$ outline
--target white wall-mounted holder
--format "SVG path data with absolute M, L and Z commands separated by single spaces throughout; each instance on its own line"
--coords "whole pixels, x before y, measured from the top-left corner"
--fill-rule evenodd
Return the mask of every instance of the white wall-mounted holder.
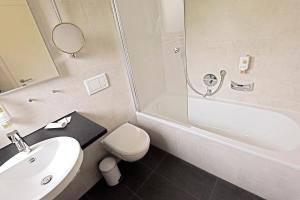
M 239 69 L 241 73 L 247 73 L 248 69 L 249 70 L 251 62 L 251 56 L 249 55 L 244 56 L 240 57 L 239 64 Z
M 38 101 L 38 99 L 30 98 L 28 100 L 29 103 L 34 103 L 32 102 Z
M 233 81 L 231 81 L 231 86 L 230 84 L 231 89 L 239 91 L 250 92 L 254 91 L 254 85 L 255 85 L 253 81 L 253 83 L 245 84 L 237 83 Z
M 61 93 L 63 91 L 60 90 L 54 89 L 50 91 L 54 94 Z

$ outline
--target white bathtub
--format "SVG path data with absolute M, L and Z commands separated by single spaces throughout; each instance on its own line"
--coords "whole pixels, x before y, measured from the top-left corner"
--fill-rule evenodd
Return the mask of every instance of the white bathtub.
M 267 199 L 300 200 L 300 130 L 298 124 L 289 118 L 283 115 L 272 111 L 246 106 L 191 97 L 187 99 L 183 97 L 173 96 L 161 96 L 152 103 L 144 112 L 152 114 L 137 113 L 137 123 L 149 132 L 153 143 L 163 149 L 198 167 L 218 176 L 243 188 Z M 187 110 L 184 106 L 187 101 L 189 105 Z
M 234 104 L 232 104 L 216 101 L 196 98 L 194 97 L 189 97 L 188 104 L 188 114 L 190 122 L 194 126 L 202 128 L 202 127 L 206 128 L 210 131 L 238 141 L 257 146 L 266 149 L 278 151 L 290 151 L 300 147 L 300 128 L 293 120 L 281 114 L 268 110 Z

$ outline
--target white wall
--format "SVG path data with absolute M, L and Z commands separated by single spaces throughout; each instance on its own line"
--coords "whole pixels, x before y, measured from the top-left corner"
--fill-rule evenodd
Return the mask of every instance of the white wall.
M 296 120 L 300 123 L 300 105 L 299 101 L 300 95 L 300 87 L 298 83 L 300 75 L 300 63 L 299 59 L 300 49 L 300 18 L 299 11 L 300 5 L 299 1 L 289 0 L 285 1 L 275 0 L 267 0 L 263 1 L 255 0 L 245 0 L 241 1 L 229 0 L 224 1 L 212 0 L 186 0 L 186 29 L 188 69 L 191 80 L 194 86 L 200 90 L 205 91 L 203 85 L 202 78 L 206 73 L 211 72 L 219 75 L 219 70 L 224 69 L 228 72 L 222 89 L 212 98 L 230 101 L 234 101 L 276 109 L 288 115 Z M 248 83 L 255 82 L 255 91 L 250 93 L 234 91 L 230 89 L 230 82 L 232 80 L 241 83 Z M 248 54 L 253 57 L 251 68 L 247 74 L 240 74 L 238 67 L 239 57 Z
M 58 1 L 59 8 L 62 12 L 63 19 L 74 23 L 81 27 L 86 37 L 86 45 L 75 60 L 67 55 L 59 53 L 53 47 L 51 40 L 51 29 L 57 22 L 54 11 L 51 6 L 51 1 L 37 0 L 29 0 L 30 5 L 33 10 L 39 24 L 50 48 L 56 64 L 61 74 L 59 78 L 0 96 L 0 103 L 4 105 L 13 117 L 15 128 L 19 130 L 20 134 L 24 136 L 45 125 L 50 122 L 75 110 L 81 113 L 86 117 L 104 126 L 110 131 L 125 122 L 135 118 L 133 101 L 132 100 L 128 82 L 123 66 L 118 36 L 116 31 L 109 0 L 84 0 Z M 83 167 L 81 174 L 74 185 L 72 190 L 77 191 L 76 195 L 85 191 L 100 178 L 97 168 L 97 163 L 106 153 L 97 141 L 92 146 L 88 147 L 85 151 Z M 92 96 L 88 96 L 83 85 L 83 80 L 103 72 L 107 72 L 110 84 L 110 87 Z M 0 131 L 0 148 L 10 143 L 5 135 L 5 131 Z M 51 89 L 61 90 L 61 92 L 56 94 L 52 94 Z M 33 98 L 38 100 L 28 104 L 28 98 Z

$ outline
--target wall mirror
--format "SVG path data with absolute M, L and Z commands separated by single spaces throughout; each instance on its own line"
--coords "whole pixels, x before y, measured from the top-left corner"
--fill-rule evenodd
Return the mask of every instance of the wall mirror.
M 63 22 L 62 18 L 55 0 L 52 0 L 53 5 L 55 9 L 56 14 L 59 21 L 59 22 L 54 28 L 52 32 L 52 40 L 57 49 L 65 53 L 71 54 L 74 58 L 76 57 L 76 53 L 80 51 L 83 47 L 85 43 L 85 40 L 84 35 L 80 28 L 76 25 L 72 23 L 68 22 Z
M 59 74 L 51 57 L 41 34 L 31 12 L 26 0 L 0 0 L 0 27 L 1 25 L 0 39 L 0 94 L 22 87 L 30 85 L 53 78 L 58 77 Z

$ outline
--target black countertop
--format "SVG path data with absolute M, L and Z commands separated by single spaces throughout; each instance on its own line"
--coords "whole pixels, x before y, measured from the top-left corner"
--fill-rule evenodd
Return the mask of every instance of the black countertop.
M 80 144 L 82 149 L 84 149 L 88 146 L 106 133 L 107 133 L 107 129 L 88 119 L 84 117 L 77 112 L 72 113 L 67 115 L 61 118 L 71 116 L 72 118 L 70 123 L 63 129 L 57 129 L 47 130 L 43 128 L 40 129 L 24 137 L 24 139 L 30 146 L 41 141 L 55 137 L 63 136 L 67 136 L 75 138 Z M 0 149 L 0 165 L 1 165 L 16 154 L 18 153 L 16 146 L 14 144 L 10 144 Z M 57 121 L 61 119 L 56 120 Z

